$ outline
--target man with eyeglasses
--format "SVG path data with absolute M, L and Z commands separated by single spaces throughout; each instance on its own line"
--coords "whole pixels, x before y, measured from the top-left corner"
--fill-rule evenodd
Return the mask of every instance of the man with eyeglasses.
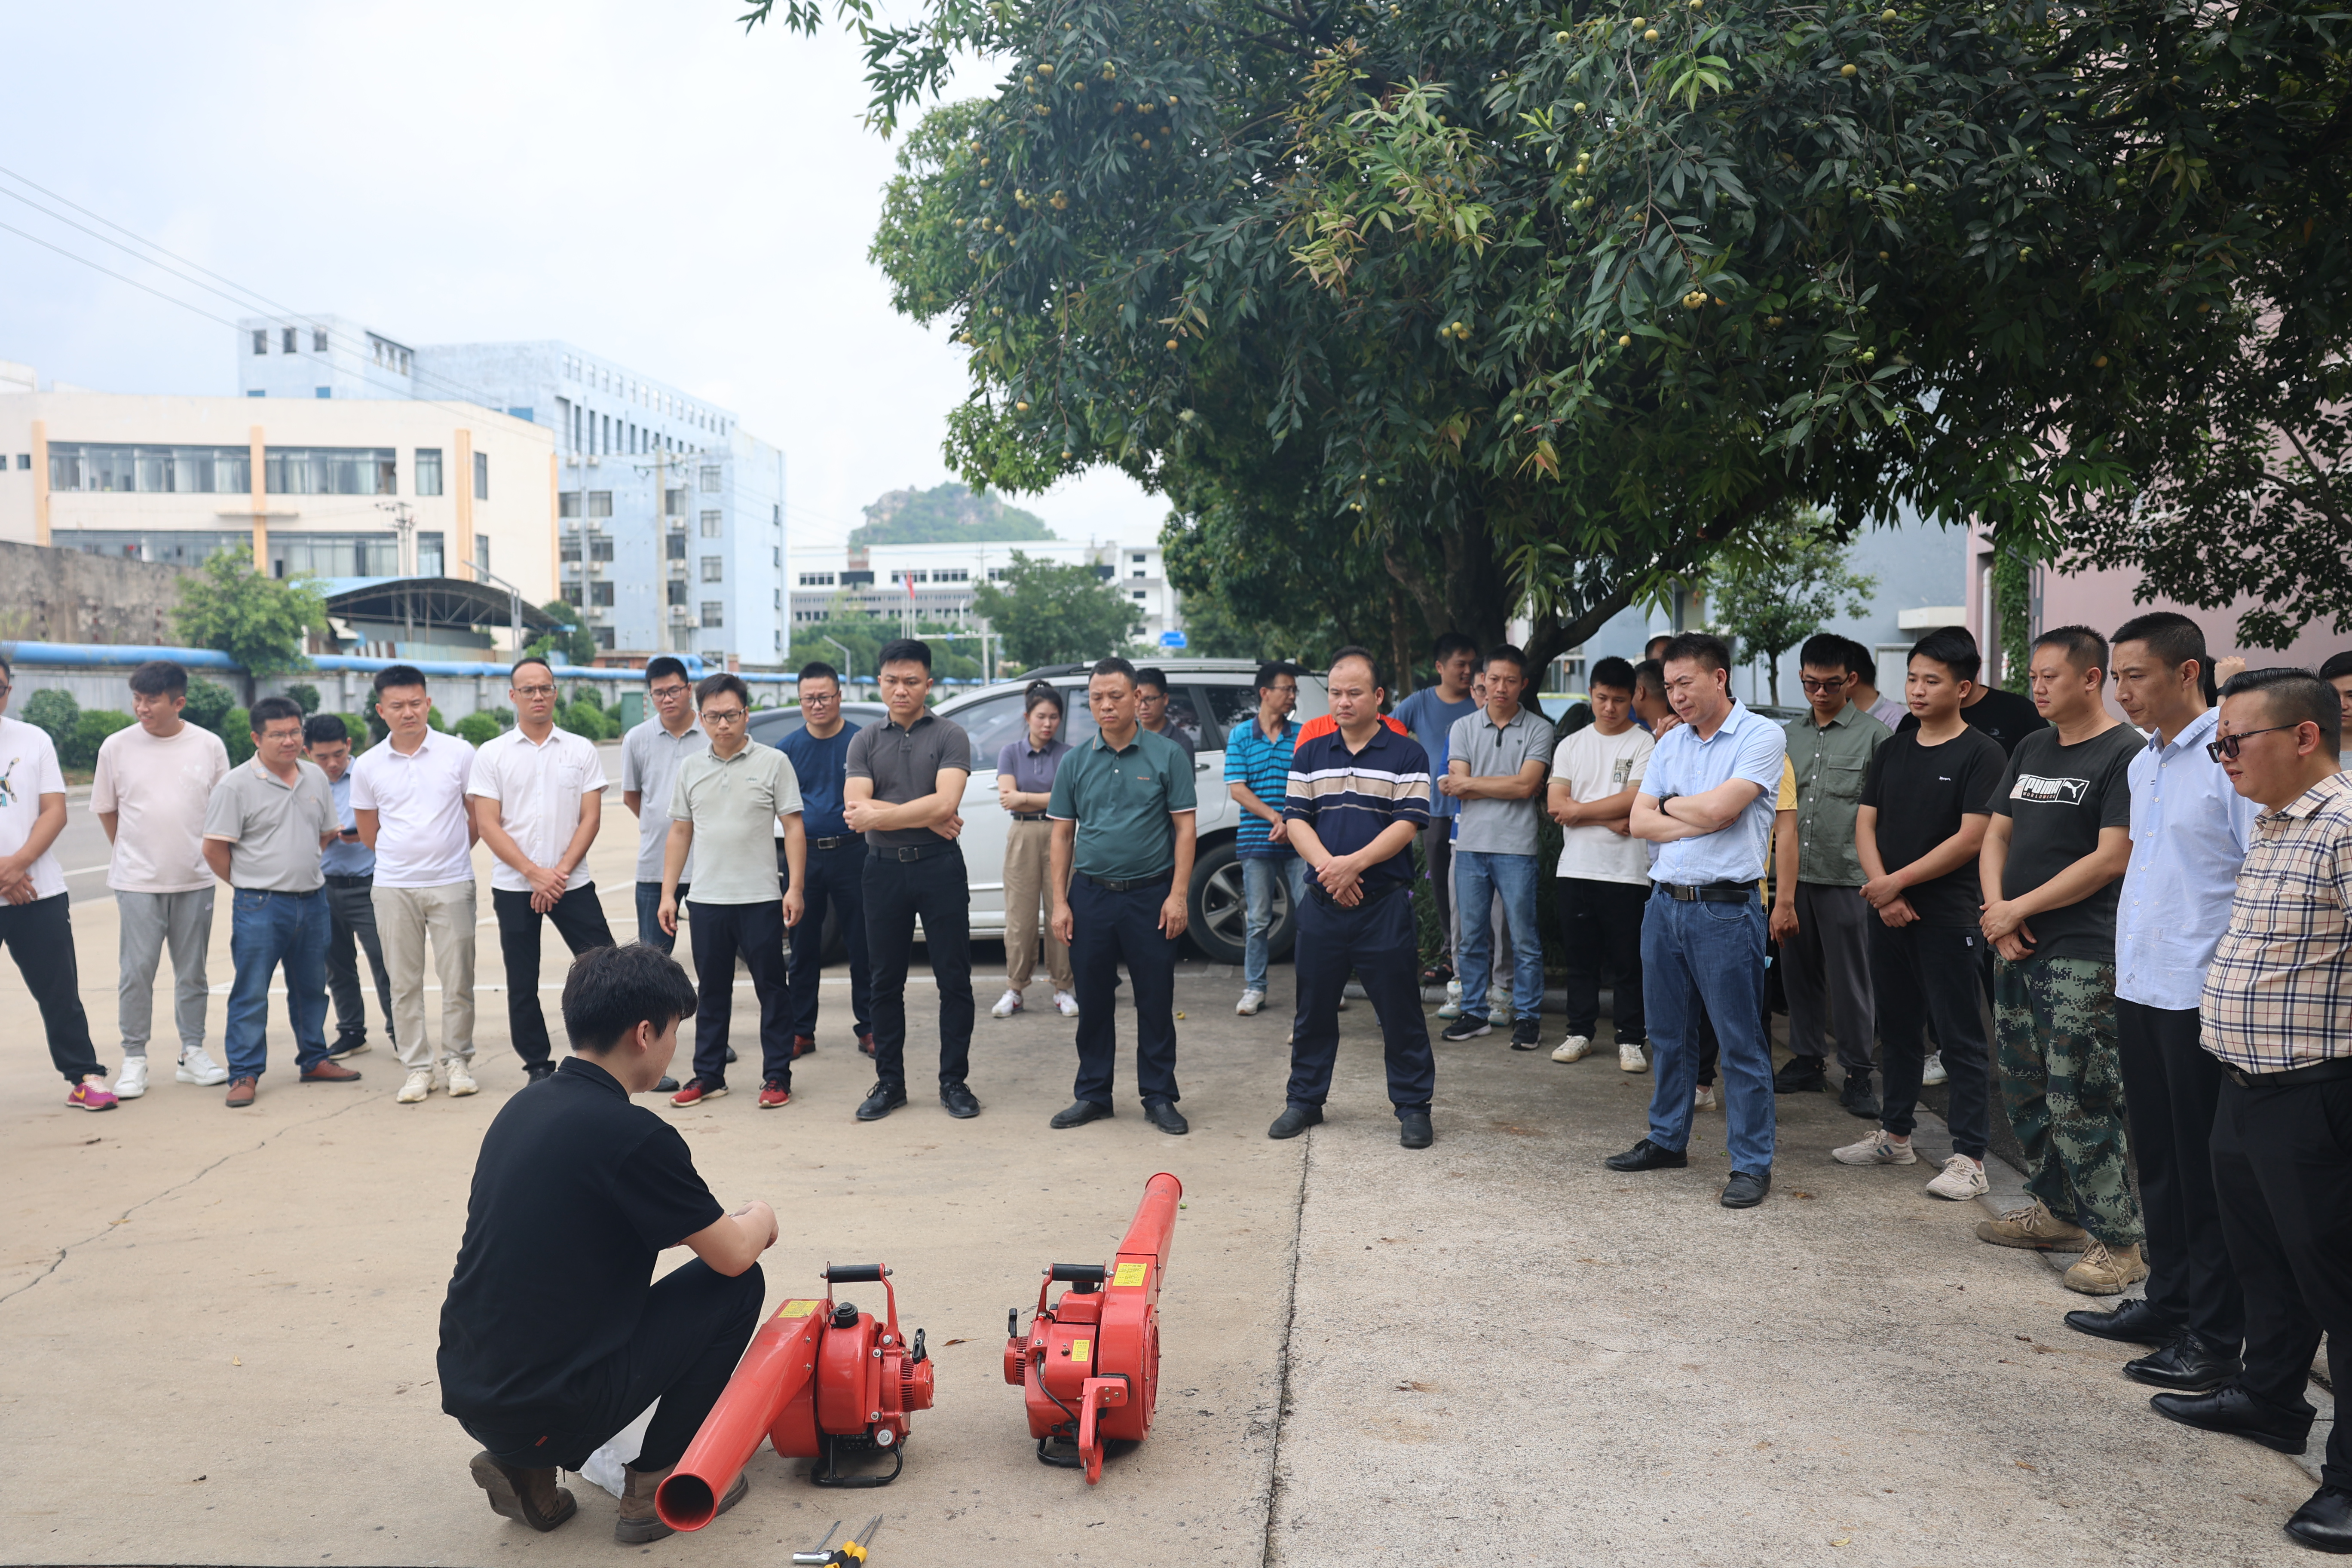
M 1136 671 L 1137 707 L 1139 728 L 1176 742 L 1184 752 L 1189 763 L 1195 754 L 1195 742 L 1192 732 L 1171 718 L 1171 685 L 1167 674 L 1156 667 L 1143 667 Z
M 799 670 L 798 695 L 805 723 L 782 740 L 779 748 L 792 761 L 802 792 L 807 847 L 803 918 L 794 932 L 789 985 L 795 1054 L 807 1056 L 815 1050 L 825 920 L 829 905 L 838 903 L 838 924 L 849 962 L 851 1013 L 860 1052 L 871 1057 L 875 1049 L 871 1021 L 871 985 L 862 885 L 866 847 L 862 837 L 849 829 L 844 812 L 848 747 L 861 728 L 843 716 L 840 675 L 831 664 L 813 660 Z
M 695 689 L 698 715 L 710 745 L 681 760 L 673 789 L 658 921 L 666 933 L 677 933 L 684 866 L 699 847 L 700 865 L 693 888 L 690 938 L 698 988 L 693 1077 L 670 1100 L 681 1109 L 725 1095 L 735 961 L 743 959 L 760 1010 L 762 1071 L 760 1109 L 779 1109 L 791 1102 L 793 1047 L 786 990 L 785 930 L 802 920 L 805 858 L 801 795 L 793 764 L 781 752 L 750 740 L 750 690 L 739 676 L 724 673 L 709 677 Z M 789 886 L 782 886 L 773 843 L 775 826 L 782 824 Z
M 512 665 L 509 694 L 517 716 L 517 727 L 483 744 L 475 756 L 468 784 L 478 835 L 495 857 L 492 897 L 506 973 L 510 1037 L 531 1084 L 552 1076 L 551 1045 L 538 992 L 543 922 L 552 922 L 574 957 L 593 948 L 614 945 L 612 934 L 592 879 L 580 868 L 600 828 L 606 778 L 595 744 L 552 723 L 558 690 L 550 664 L 528 656 Z
M 635 889 L 637 941 L 668 953 L 676 939 L 657 920 L 663 888 L 664 857 L 671 821 L 668 807 L 678 767 L 686 756 L 708 750 L 709 739 L 697 719 L 686 666 L 675 657 L 664 656 L 648 660 L 646 669 L 651 716 L 627 731 L 623 742 L 623 803 L 637 819 L 639 837 Z M 677 894 L 689 902 L 693 870 L 691 856 L 681 871 Z
M 1827 1035 L 1834 1029 L 1843 1079 L 1839 1103 L 1854 1116 L 1876 1119 L 1882 1108 L 1873 1088 L 1875 1011 L 1868 963 L 1868 929 L 1873 914 L 1861 891 L 1868 879 L 1859 858 L 1853 829 L 1869 766 L 1892 731 L 1853 700 L 1849 639 L 1824 632 L 1810 638 L 1800 651 L 1800 675 L 1810 711 L 1784 726 L 1795 776 L 1798 870 L 1792 884 L 1777 888 L 1769 930 L 1780 945 L 1789 1008 L 1790 1058 L 1775 1077 L 1776 1094 L 1825 1089 Z

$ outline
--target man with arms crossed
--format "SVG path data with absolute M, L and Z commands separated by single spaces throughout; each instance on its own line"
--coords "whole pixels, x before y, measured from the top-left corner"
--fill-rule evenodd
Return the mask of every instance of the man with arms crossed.
M 1702 1005 L 1719 1038 L 1731 1173 L 1719 1199 L 1727 1208 L 1756 1207 L 1769 1192 L 1775 1131 L 1769 1045 L 1761 1023 L 1766 929 L 1756 885 L 1764 877 L 1786 757 L 1785 732 L 1728 696 L 1730 653 L 1719 638 L 1685 632 L 1664 648 L 1663 677 L 1678 724 L 1659 741 L 1629 818 L 1633 836 L 1662 846 L 1650 873 L 1655 887 L 1643 921 L 1643 1005 L 1656 1066 L 1648 1136 L 1604 1163 L 1612 1170 L 1634 1172 L 1686 1167 L 1698 1060 L 1697 1013 Z
M 628 731 L 623 740 L 623 803 L 637 820 L 639 839 L 635 887 L 637 941 L 669 953 L 676 938 L 657 919 L 663 883 L 665 855 L 671 821 L 668 809 L 679 764 L 685 756 L 706 750 L 709 742 L 698 720 L 685 665 L 674 657 L 661 656 L 648 661 L 646 669 L 652 715 Z M 694 870 L 691 857 L 680 874 L 678 898 L 689 901 Z
M 1541 945 L 1537 912 L 1538 796 L 1542 793 L 1551 749 L 1551 725 L 1519 704 L 1527 681 L 1527 657 L 1507 643 L 1489 651 L 1484 671 L 1487 699 L 1483 709 L 1456 721 L 1449 731 L 1446 773 L 1436 784 L 1438 794 L 1460 803 L 1454 849 L 1455 893 L 1469 917 L 1457 943 L 1465 1007 L 1442 1036 L 1452 1043 L 1488 1033 L 1489 980 L 1501 957 L 1487 914 L 1498 897 L 1506 912 L 1513 956 L 1510 994 L 1513 1049 L 1537 1049 L 1543 986 Z
M 121 1099 L 140 1098 L 147 1089 L 154 981 L 167 942 L 174 970 L 174 1022 L 179 1038 L 176 1077 L 181 1083 L 212 1086 L 226 1082 L 228 1074 L 204 1049 L 208 994 L 206 958 L 214 911 L 214 879 L 200 848 L 202 826 L 213 788 L 230 771 L 226 750 L 219 737 L 183 720 L 188 674 L 176 661 L 157 660 L 142 663 L 129 678 L 137 725 L 108 736 L 98 752 L 89 805 L 113 845 L 108 878 L 119 916 L 118 1013 L 124 1060 L 113 1089 Z
M 353 763 L 351 802 L 361 839 L 377 857 L 372 899 L 393 989 L 395 1046 L 407 1075 L 395 1100 L 421 1104 L 435 1086 L 436 1053 L 426 1025 L 424 983 L 428 939 L 441 991 L 441 1048 L 450 1096 L 470 1096 L 479 1088 L 472 1077 L 476 910 L 471 850 L 477 834 L 466 796 L 474 749 L 461 738 L 429 728 L 430 701 L 424 675 L 412 666 L 394 665 L 375 676 L 376 710 L 390 732 Z
M 1478 662 L 1475 642 L 1456 631 L 1438 636 L 1432 648 L 1435 684 L 1412 692 L 1395 706 L 1391 716 L 1404 725 L 1432 761 L 1446 755 L 1452 724 L 1475 711 L 1469 686 Z M 1441 945 L 1438 959 L 1422 976 L 1422 984 L 1449 984 L 1456 980 L 1458 921 L 1452 886 L 1452 835 L 1461 802 L 1440 793 L 1433 797 L 1431 823 L 1423 837 L 1423 854 L 1433 895 Z
M 1627 832 L 1632 809 L 1655 743 L 1632 720 L 1636 674 L 1628 661 L 1612 657 L 1598 661 L 1587 680 L 1592 722 L 1560 741 L 1553 752 L 1548 813 L 1563 829 L 1556 887 L 1565 964 L 1566 1037 L 1551 1055 L 1555 1062 L 1572 1063 L 1590 1052 L 1597 1027 L 1601 971 L 1605 954 L 1612 987 L 1614 1032 L 1622 1066 L 1643 1066 L 1642 928 L 1651 882 L 1645 846 Z
M 483 744 L 473 760 L 468 784 L 477 835 L 495 857 L 492 895 L 506 974 L 510 1036 L 531 1084 L 552 1076 L 551 1046 L 538 994 L 543 921 L 551 921 L 574 957 L 592 948 L 614 944 L 593 880 L 579 869 L 600 828 L 606 777 L 593 742 L 553 725 L 557 690 L 551 665 L 528 656 L 512 666 L 509 694 L 517 716 L 517 727 Z
M 1255 1016 L 1265 1002 L 1276 885 L 1278 880 L 1286 892 L 1294 921 L 1304 887 L 1304 865 L 1289 843 L 1285 810 L 1289 770 L 1300 727 L 1289 718 L 1297 700 L 1297 669 L 1287 663 L 1272 662 L 1260 665 L 1254 688 L 1258 709 L 1251 721 L 1228 731 L 1225 773 L 1228 793 L 1244 812 L 1236 835 L 1236 851 L 1242 865 L 1245 901 L 1244 988 L 1235 1011 L 1240 1016 Z
M 2026 1160 L 2030 1205 L 1977 1226 L 1979 1238 L 2000 1246 L 2084 1252 L 2062 1279 L 2067 1288 L 2087 1294 L 2115 1295 L 2149 1272 L 2141 1256 L 2142 1217 L 2129 1178 L 2116 1030 L 2115 969 L 2117 883 L 2131 856 L 2129 765 L 2144 748 L 2140 735 L 2108 714 L 2101 699 L 2108 651 L 2104 638 L 2085 626 L 2045 631 L 2032 646 L 2030 669 L 2035 705 L 2052 727 L 2027 734 L 2013 753 L 1981 847 L 1982 932 L 1995 949 L 1995 1020 L 2005 1109 Z
M 806 847 L 803 918 L 794 931 L 789 984 L 790 1012 L 796 1057 L 815 1051 L 824 922 L 829 904 L 839 903 L 838 924 L 850 965 L 850 1009 L 859 1050 L 873 1055 L 870 968 L 864 912 L 862 878 L 866 851 L 863 838 L 849 828 L 844 812 L 848 746 L 861 728 L 843 716 L 840 677 L 831 664 L 811 661 L 799 671 L 798 693 L 805 724 L 783 738 L 779 747 L 792 763 L 801 793 Z
M 561 1005 L 572 1053 L 539 1090 L 510 1096 L 482 1139 L 463 1238 L 441 1315 L 437 1367 L 444 1407 L 482 1447 L 469 1467 L 496 1512 L 541 1531 L 556 1529 L 577 1510 L 557 1471 L 576 1468 L 658 1399 L 659 1406 L 630 1466 L 613 1534 L 619 1543 L 643 1545 L 671 1532 L 656 1516 L 653 1498 L 723 1391 L 761 1314 L 764 1283 L 757 1260 L 779 1235 L 775 1214 L 756 1199 L 729 1214 L 709 1192 L 679 1132 L 629 1098 L 651 1090 L 669 1068 L 680 1018 L 695 1013 L 696 994 L 676 961 L 654 947 L 636 944 L 586 952 L 568 973 Z M 656 1282 L 651 1278 L 662 1252 L 683 1245 L 696 1256 Z M 719 1506 L 730 1509 L 748 1488 L 740 1476 Z
M 904 1058 L 907 1039 L 906 977 L 919 918 L 939 995 L 939 1100 L 951 1116 L 968 1120 L 982 1109 L 966 1081 L 975 1009 L 971 980 L 968 872 L 956 839 L 963 826 L 958 808 L 971 765 L 971 745 L 963 728 L 927 710 L 932 681 L 929 648 L 918 639 L 895 639 L 880 648 L 878 682 L 887 710 L 887 722 L 863 728 L 851 739 L 846 757 L 844 815 L 849 828 L 865 836 L 867 850 L 862 874 L 872 986 L 877 1085 L 856 1111 L 859 1121 L 876 1121 L 907 1103 Z
M 361 842 L 350 801 L 352 740 L 342 719 L 334 713 L 316 713 L 304 721 L 305 756 L 328 778 L 339 825 L 338 836 L 320 858 L 331 920 L 326 971 L 338 1031 L 328 1054 L 338 1060 L 367 1051 L 364 999 L 358 965 L 362 953 L 373 978 L 388 1032 L 393 1017 L 391 982 L 373 910 L 373 854 Z

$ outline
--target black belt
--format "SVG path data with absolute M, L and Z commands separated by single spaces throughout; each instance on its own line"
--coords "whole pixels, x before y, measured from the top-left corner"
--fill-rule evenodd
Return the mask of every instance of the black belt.
M 1047 814 L 1043 812 L 1032 813 L 1014 812 L 1011 814 L 1013 820 L 1033 822 L 1048 820 Z
M 864 841 L 859 835 L 846 834 L 822 837 L 807 839 L 807 848 L 817 850 L 831 850 L 855 844 L 860 844 Z
M 373 874 L 357 875 L 327 873 L 323 878 L 327 884 L 338 887 L 373 887 Z
M 2335 1058 L 2303 1067 L 2270 1072 L 2251 1071 L 2225 1062 L 2221 1064 L 2226 1074 L 2242 1088 L 2265 1088 L 2339 1081 L 2352 1077 L 2352 1058 Z
M 1735 903 L 1753 900 L 1756 897 L 1756 885 L 1751 882 L 1717 881 L 1706 884 L 1692 885 L 1660 882 L 1655 885 L 1659 892 L 1676 901 Z
M 1122 879 L 1107 879 L 1083 873 L 1084 879 L 1106 890 L 1120 893 L 1147 888 L 1170 881 L 1172 877 L 1172 868 L 1139 878 Z
M 957 847 L 953 841 L 945 841 L 936 844 L 913 846 L 874 847 L 869 849 L 870 857 L 886 862 L 912 863 L 956 851 Z

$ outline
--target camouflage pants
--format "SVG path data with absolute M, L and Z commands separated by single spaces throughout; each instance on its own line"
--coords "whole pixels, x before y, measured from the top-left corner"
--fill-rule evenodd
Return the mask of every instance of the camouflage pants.
M 2000 1082 L 2005 1111 L 2026 1158 L 2027 1190 L 2060 1219 L 2076 1224 L 2113 1248 L 2138 1243 L 2144 1236 L 2141 1210 L 2128 1176 L 2112 964 L 2084 959 L 2047 958 L 2018 963 L 1996 959 L 1994 1005 Z

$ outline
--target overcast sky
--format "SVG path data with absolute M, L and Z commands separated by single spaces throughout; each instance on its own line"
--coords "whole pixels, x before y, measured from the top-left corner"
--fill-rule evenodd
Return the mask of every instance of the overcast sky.
M 968 385 L 960 353 L 889 310 L 884 280 L 866 258 L 895 149 L 858 122 L 865 94 L 856 47 L 837 31 L 814 39 L 737 26 L 738 0 L 513 0 L 33 5 L 5 5 L 10 77 L 5 167 L 297 311 L 341 313 L 407 343 L 561 338 L 720 404 L 787 454 L 788 521 L 798 544 L 838 543 L 884 490 L 944 480 L 943 420 Z M 234 394 L 236 345 L 228 328 L 0 230 L 0 358 L 32 363 L 43 376 L 107 391 Z M 1152 537 L 1165 508 L 1121 475 L 1105 470 L 1038 498 L 1014 498 L 1070 539 Z M 0 195 L 0 220 L 223 317 L 253 314 Z M 34 194 L 2 177 L 0 193 Z

